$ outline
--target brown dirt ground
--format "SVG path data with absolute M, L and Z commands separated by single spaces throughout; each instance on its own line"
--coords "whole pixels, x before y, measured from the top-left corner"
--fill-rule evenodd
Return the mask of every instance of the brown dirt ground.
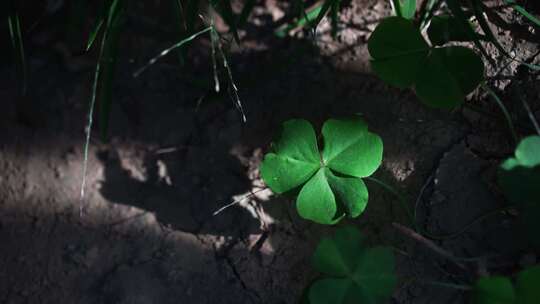
M 6 66 L 0 72 L 0 100 L 4 100 L 0 123 L 0 303 L 295 303 L 315 275 L 308 261 L 319 238 L 333 230 L 300 220 L 294 210 L 293 198 L 275 196 L 266 189 L 215 216 L 214 210 L 263 187 L 256 168 L 282 121 L 294 117 L 307 118 L 319 127 L 326 119 L 360 112 L 385 143 L 384 163 L 375 176 L 402 192 L 418 214 L 417 223 L 435 235 L 457 231 L 477 216 L 504 204 L 493 179 L 497 164 L 511 152 L 514 145 L 497 108 L 480 93 L 474 95 L 471 102 L 485 109 L 483 114 L 466 107 L 450 112 L 429 109 L 420 104 L 410 90 L 398 90 L 388 87 L 370 73 L 366 42 L 378 19 L 389 14 L 389 7 L 381 1 L 355 1 L 343 12 L 342 21 L 349 26 L 333 41 L 327 34 L 328 24 L 321 24 L 316 41 L 301 38 L 302 34 L 283 40 L 271 37 L 259 39 L 265 23 L 280 14 L 280 6 L 258 6 L 243 36 L 243 46 L 233 50 L 230 60 L 248 120 L 243 124 L 227 93 L 212 93 L 207 39 L 198 42 L 188 54 L 193 64 L 180 69 L 171 58 L 158 63 L 136 79 L 130 74 L 167 44 L 153 35 L 154 24 L 142 21 L 123 37 L 113 96 L 109 144 L 93 139 L 88 162 L 88 184 L 83 217 L 79 216 L 79 197 L 83 159 L 84 133 L 93 69 L 78 64 L 77 58 L 62 57 L 58 50 L 42 48 L 29 54 L 29 97 L 17 99 L 17 79 Z M 507 214 L 489 218 L 458 237 L 436 243 L 459 257 L 482 257 L 467 265 L 467 272 L 398 233 L 390 223 L 408 221 L 398 200 L 375 183 L 369 183 L 370 201 L 366 214 L 349 222 L 363 229 L 372 244 L 392 245 L 398 250 L 398 273 L 402 279 L 392 301 L 396 303 L 464 303 L 464 292 L 426 285 L 422 281 L 468 282 L 473 272 L 504 272 L 535 260 L 514 227 L 515 216 Z M 536 114 L 540 118 L 538 80 L 521 79 Z M 537 45 L 525 42 L 518 45 L 524 59 L 537 49 Z M 518 121 L 526 121 L 518 106 L 510 106 Z M 495 83 L 499 88 L 516 86 L 516 80 Z M 509 88 L 502 93 L 506 100 L 516 101 Z M 526 123 L 518 128 L 522 135 L 530 131 Z

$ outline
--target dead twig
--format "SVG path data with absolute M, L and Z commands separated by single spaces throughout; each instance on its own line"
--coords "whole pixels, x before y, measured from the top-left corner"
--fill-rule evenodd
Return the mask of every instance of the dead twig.
M 416 241 L 420 243 L 432 251 L 443 257 L 447 259 L 453 263 L 461 269 L 468 270 L 468 269 L 463 263 L 459 262 L 457 257 L 456 257 L 451 253 L 444 249 L 439 246 L 432 241 L 423 236 L 411 229 L 398 223 L 392 223 L 393 227 L 403 234 Z

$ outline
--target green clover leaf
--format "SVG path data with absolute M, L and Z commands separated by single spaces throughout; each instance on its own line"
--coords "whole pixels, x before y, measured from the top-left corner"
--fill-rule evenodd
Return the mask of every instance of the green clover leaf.
M 536 265 L 520 272 L 517 277 L 516 282 L 516 289 L 517 299 L 516 303 L 523 304 L 529 304 L 538 303 L 538 299 L 540 299 L 540 265 Z
M 511 157 L 501 164 L 498 173 L 498 182 L 504 192 L 510 201 L 515 204 L 520 212 L 522 222 L 526 232 L 534 245 L 540 248 L 540 238 L 537 231 L 540 231 L 540 223 L 538 220 L 540 213 L 540 136 L 530 136 L 523 139 L 518 145 L 515 151 L 515 157 Z
M 379 136 L 368 131 L 366 123 L 362 119 L 340 120 L 330 119 L 323 125 L 322 132 L 325 145 L 323 152 L 319 153 L 315 132 L 309 121 L 296 119 L 284 122 L 281 136 L 274 146 L 274 151 L 266 155 L 260 169 L 263 180 L 275 193 L 283 193 L 302 186 L 297 198 L 296 207 L 301 217 L 323 224 L 334 224 L 346 215 L 353 218 L 359 216 L 365 209 L 368 199 L 368 191 L 361 178 L 369 176 L 380 166 L 382 159 L 383 144 Z
M 538 303 L 538 299 L 540 299 L 540 289 L 537 287 L 540 286 L 540 264 L 526 269 L 518 273 L 515 286 L 513 286 L 509 278 L 500 276 L 485 277 L 478 279 L 473 287 L 473 304 L 533 304 Z
M 437 16 L 433 16 L 430 22 L 430 25 L 427 31 L 428 36 L 430 41 L 435 45 L 439 46 L 447 43 L 453 41 L 470 41 L 472 40 L 465 28 L 464 28 L 460 19 L 453 17 L 449 15 L 441 15 Z M 470 27 L 470 32 L 474 32 L 470 23 L 467 27 Z
M 466 96 L 476 88 L 483 78 L 484 66 L 480 57 L 471 49 L 459 46 L 430 47 L 412 21 L 399 17 L 390 17 L 381 21 L 370 37 L 368 43 L 368 49 L 372 58 L 371 65 L 374 72 L 384 81 L 399 88 L 414 87 L 417 95 L 422 102 L 430 106 L 440 108 L 451 108 L 457 106 L 463 102 Z
M 473 288 L 473 303 L 478 304 L 510 304 L 514 303 L 516 298 L 514 289 L 511 282 L 508 278 L 500 276 L 495 276 L 491 277 L 486 277 L 478 279 L 475 284 Z
M 362 246 L 363 238 L 359 231 L 353 227 L 344 227 L 337 230 L 333 238 L 322 238 L 314 254 L 312 261 L 315 269 L 327 276 L 314 282 L 309 291 L 310 304 L 343 303 L 380 303 L 389 299 L 396 284 L 396 278 L 394 272 L 394 259 L 391 249 L 383 247 L 366 248 Z

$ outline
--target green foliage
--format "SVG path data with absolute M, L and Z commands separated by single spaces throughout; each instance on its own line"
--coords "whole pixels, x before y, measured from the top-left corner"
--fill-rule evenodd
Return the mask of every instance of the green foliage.
M 22 80 L 20 90 L 22 95 L 26 95 L 27 85 L 27 72 L 26 61 L 22 36 L 20 19 L 18 14 L 13 10 L 9 16 L 8 14 L 8 22 L 9 32 L 15 60 L 16 71 L 18 75 Z
M 439 16 L 435 16 L 431 19 L 431 23 L 427 31 L 429 39 L 434 45 L 438 46 L 443 45 L 449 42 L 454 41 L 471 41 L 471 37 L 469 36 L 468 32 L 461 27 L 461 21 L 456 18 L 449 15 L 441 15 Z M 469 23 L 469 28 L 472 30 Z
M 423 38 L 419 31 L 412 22 L 400 17 L 389 17 L 380 22 L 372 34 L 368 42 L 368 50 L 373 59 L 372 62 L 372 67 L 376 74 L 386 82 L 392 85 L 402 88 L 412 86 L 416 81 L 416 76 L 420 69 L 423 62 L 429 53 L 430 48 Z
M 474 286 L 473 293 L 473 302 L 476 304 L 507 304 L 514 303 L 516 298 L 514 289 L 511 282 L 508 278 L 500 276 L 495 276 L 491 277 L 486 277 L 478 279 Z
M 334 27 L 337 23 L 337 11 L 341 2 L 341 0 L 324 0 L 323 4 L 319 13 L 316 18 L 313 22 L 312 26 L 315 27 L 320 23 L 325 15 L 329 12 L 331 12 L 332 23 L 334 24 Z M 335 26 L 334 29 L 335 31 Z
M 473 288 L 473 294 L 472 298 L 474 304 L 533 304 L 538 303 L 538 299 L 540 299 L 540 266 L 538 265 L 521 271 L 517 276 L 515 286 L 514 286 L 509 278 L 500 276 L 486 277 L 478 279 Z
M 520 272 L 517 277 L 516 282 L 516 289 L 517 299 L 516 304 L 530 304 L 537 303 L 540 298 L 540 265 L 536 265 Z
M 395 15 L 409 20 L 413 19 L 416 11 L 416 0 L 391 0 L 392 5 L 394 9 Z
M 121 0 L 114 0 L 109 9 L 106 19 L 104 19 L 106 30 L 103 35 L 103 51 L 100 55 L 99 61 L 103 63 L 103 68 L 99 76 L 99 95 L 98 99 L 100 103 L 99 111 L 100 123 L 100 131 L 102 140 L 106 140 L 112 99 L 112 86 L 114 77 L 117 58 L 117 54 L 118 44 L 123 23 L 124 23 L 124 5 Z
M 337 230 L 333 238 L 322 238 L 313 256 L 312 262 L 315 269 L 325 275 L 313 283 L 309 290 L 309 300 L 311 304 L 344 303 L 383 303 L 389 299 L 396 284 L 396 278 L 394 274 L 394 259 L 391 249 L 384 247 L 365 248 L 363 244 L 363 237 L 355 227 L 344 227 Z
M 323 125 L 322 132 L 324 143 L 324 150 L 320 153 L 317 146 L 317 141 L 314 129 L 308 121 L 296 119 L 285 122 L 281 136 L 273 147 L 273 152 L 266 155 L 260 169 L 262 177 L 268 186 L 276 193 L 283 193 L 302 186 L 297 198 L 296 207 L 301 217 L 323 224 L 333 224 L 339 221 L 343 216 L 356 217 L 364 211 L 368 200 L 368 191 L 361 178 L 371 175 L 380 165 L 382 160 L 383 144 L 379 136 L 368 131 L 366 123 L 360 119 L 340 120 L 330 119 Z
M 368 42 L 368 47 L 372 60 L 372 68 L 379 77 L 389 84 L 402 88 L 413 86 L 420 100 L 430 106 L 440 108 L 452 108 L 462 103 L 467 95 L 477 87 L 483 78 L 484 68 L 481 58 L 469 48 L 459 46 L 437 47 L 430 47 L 412 21 L 399 17 L 388 17 L 380 23 L 372 34 Z
M 89 36 L 86 46 L 87 51 L 91 49 L 102 28 L 104 28 L 101 39 L 99 57 L 96 66 L 96 70 L 93 85 L 91 107 L 93 108 L 96 101 L 99 101 L 99 112 L 100 132 L 102 140 L 106 140 L 106 136 L 108 127 L 112 94 L 112 85 L 114 77 L 117 55 L 118 44 L 124 19 L 124 5 L 123 0 L 113 0 L 105 2 L 102 8 L 95 26 Z
M 319 5 L 314 8 L 313 9 L 306 12 L 302 11 L 303 15 L 301 17 L 287 25 L 279 28 L 274 32 L 276 36 L 282 38 L 286 36 L 288 32 L 295 28 L 299 27 L 303 27 L 311 22 L 313 22 L 317 17 L 321 11 L 323 5 Z
M 511 202 L 515 204 L 519 210 L 526 230 L 530 237 L 534 245 L 540 247 L 540 238 L 537 232 L 540 231 L 540 224 L 538 220 L 540 214 L 540 136 L 530 136 L 523 139 L 518 145 L 515 151 L 515 156 L 508 159 L 501 164 L 498 174 L 498 180 L 501 187 Z
M 505 3 L 512 6 L 516 11 L 522 15 L 527 19 L 538 27 L 540 27 L 540 19 L 536 17 L 530 13 L 522 6 L 518 4 L 517 4 L 515 0 L 504 0 Z

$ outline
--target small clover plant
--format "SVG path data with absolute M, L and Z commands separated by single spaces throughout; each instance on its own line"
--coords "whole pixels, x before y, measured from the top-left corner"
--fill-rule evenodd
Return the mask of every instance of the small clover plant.
M 309 289 L 308 295 L 310 304 L 371 303 L 383 303 L 389 299 L 393 291 L 397 281 L 394 271 L 394 257 L 391 249 L 384 247 L 365 248 L 363 244 L 363 238 L 358 229 L 352 227 L 343 227 L 338 229 L 332 238 L 323 238 L 318 245 L 312 259 L 314 268 L 325 275 L 313 283 Z
M 523 139 L 518 145 L 515 151 L 515 156 L 508 159 L 501 164 L 498 174 L 498 180 L 499 184 L 510 201 L 515 204 L 519 211 L 526 231 L 529 235 L 532 242 L 535 246 L 540 247 L 540 237 L 537 232 L 540 231 L 540 201 L 540 136 L 530 136 Z
M 428 37 L 433 45 L 440 46 L 453 41 L 471 41 L 470 33 L 474 32 L 471 25 L 469 23 L 465 23 L 468 28 L 464 28 L 461 20 L 452 16 L 448 15 L 439 15 L 433 17 L 430 22 L 430 25 L 427 31 Z
M 418 98 L 424 103 L 430 106 L 440 108 L 452 108 L 462 103 L 467 95 L 473 91 L 480 83 L 484 74 L 484 66 L 482 60 L 475 52 L 468 48 L 459 46 L 431 47 L 422 36 L 418 27 L 410 20 L 401 17 L 393 16 L 381 21 L 370 37 L 368 43 L 368 49 L 372 58 L 371 63 L 372 69 L 381 79 L 390 84 L 401 88 L 414 87 Z M 445 37 L 444 27 L 444 19 L 431 25 L 439 27 L 432 31 L 431 38 L 437 37 L 437 43 L 444 43 L 446 38 L 463 38 L 463 33 L 453 31 L 451 37 Z M 438 36 L 442 30 L 443 37 Z
M 535 304 L 539 302 L 540 296 L 540 265 L 537 265 L 524 270 L 518 273 L 515 284 L 514 286 L 508 277 L 500 276 L 485 277 L 477 280 L 473 288 L 473 304 Z
M 262 177 L 266 184 L 276 193 L 283 193 L 302 186 L 297 198 L 296 205 L 299 215 L 304 218 L 323 224 L 334 224 L 346 215 L 353 218 L 361 214 L 365 209 L 368 199 L 368 190 L 361 178 L 369 176 L 380 166 L 382 160 L 383 144 L 379 136 L 368 131 L 367 124 L 361 119 L 339 120 L 331 119 L 325 122 L 322 129 L 322 134 L 324 141 L 324 150 L 320 153 L 317 144 L 316 134 L 311 124 L 307 120 L 295 119 L 284 122 L 281 137 L 273 146 L 273 152 L 266 154 L 260 168 Z

